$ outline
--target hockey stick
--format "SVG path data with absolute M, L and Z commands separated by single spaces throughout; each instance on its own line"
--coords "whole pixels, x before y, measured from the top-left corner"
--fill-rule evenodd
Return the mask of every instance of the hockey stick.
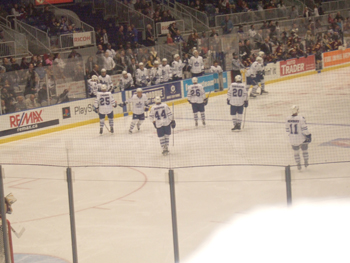
M 172 104 L 173 118 L 174 121 L 174 101 Z M 173 130 L 173 147 L 174 145 L 174 128 Z
M 11 227 L 12 232 L 17 236 L 15 237 L 20 238 L 23 234 L 25 230 L 25 229 L 23 226 L 19 233 L 17 233 L 17 231 L 11 226 Z
M 244 129 L 244 128 L 246 117 L 247 108 L 245 108 L 244 112 L 244 116 L 243 120 L 242 129 Z

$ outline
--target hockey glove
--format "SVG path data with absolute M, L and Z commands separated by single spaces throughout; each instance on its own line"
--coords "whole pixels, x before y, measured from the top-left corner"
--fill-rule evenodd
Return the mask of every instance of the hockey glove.
M 305 143 L 310 143 L 312 141 L 311 136 L 311 134 L 308 135 L 307 134 L 304 142 Z
M 244 101 L 244 106 L 245 108 L 248 107 L 248 100 Z
M 98 114 L 98 108 L 99 110 L 98 106 L 96 109 L 94 106 L 94 112 Z
M 148 110 L 149 112 L 149 108 L 151 107 L 147 106 L 143 109 L 147 112 Z
M 193 103 L 189 100 L 187 101 L 191 104 Z
M 157 129 L 156 124 L 156 122 L 153 122 L 154 127 Z
M 206 106 L 208 103 L 208 98 L 205 98 L 203 101 L 204 105 Z
M 175 120 L 172 120 L 170 124 L 173 129 L 176 127 L 176 123 Z
M 227 99 L 227 105 L 230 105 L 230 101 L 231 100 Z
M 122 107 L 126 106 L 126 102 L 125 102 L 118 104 L 120 107 Z

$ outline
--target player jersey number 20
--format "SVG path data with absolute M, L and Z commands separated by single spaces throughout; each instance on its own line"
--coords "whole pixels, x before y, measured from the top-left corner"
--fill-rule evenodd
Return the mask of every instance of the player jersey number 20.
M 108 97 L 101 97 L 100 100 L 100 104 L 101 106 L 106 105 L 110 105 L 110 98 Z
M 237 89 L 233 89 L 233 92 L 232 94 L 234 97 L 238 97 L 236 96 L 241 97 L 242 97 L 243 91 L 242 89 L 238 89 L 237 91 Z

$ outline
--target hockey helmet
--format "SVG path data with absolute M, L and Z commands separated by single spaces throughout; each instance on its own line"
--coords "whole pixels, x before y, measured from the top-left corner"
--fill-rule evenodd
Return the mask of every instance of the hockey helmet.
M 103 92 L 107 91 L 107 87 L 104 83 L 101 87 L 101 91 Z
M 143 66 L 145 65 L 141 62 L 140 61 L 139 66 Z
M 163 57 L 162 62 L 167 62 L 167 60 L 168 59 L 164 58 Z
M 198 78 L 197 77 L 193 77 L 192 79 L 192 83 L 195 84 L 199 83 L 198 82 Z
M 198 54 L 198 50 L 195 49 L 193 52 L 193 56 L 194 55 Z
M 157 61 L 156 59 L 154 62 L 154 65 L 158 65 L 159 63 L 158 59 Z
M 260 57 L 262 57 L 266 54 L 262 51 L 259 51 L 258 56 Z
M 105 67 L 104 69 L 103 67 L 101 70 L 101 73 L 105 73 L 106 71 Z
M 91 78 L 92 81 L 98 81 L 98 77 L 95 75 L 94 74 Z
M 241 75 L 237 75 L 236 77 L 235 75 L 235 81 L 238 82 L 242 82 L 242 78 Z
M 298 114 L 299 110 L 299 107 L 297 105 L 293 105 L 291 108 L 291 111 L 293 115 L 296 114 Z
M 158 95 L 156 98 L 155 96 L 155 102 L 156 104 L 161 103 L 161 99 Z
M 174 57 L 175 60 L 177 58 L 180 57 L 179 54 L 175 54 Z
M 263 59 L 261 57 L 257 57 L 256 60 L 258 63 L 262 63 Z
M 141 92 L 142 94 L 142 88 L 137 88 L 136 91 L 137 93 Z
M 125 71 L 122 71 L 122 75 L 127 75 L 127 71 L 123 70 Z

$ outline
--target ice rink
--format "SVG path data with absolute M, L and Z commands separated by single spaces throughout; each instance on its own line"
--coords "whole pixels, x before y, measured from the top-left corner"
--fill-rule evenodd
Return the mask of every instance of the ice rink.
M 174 135 L 171 139 L 170 154 L 164 157 L 153 125 L 147 118 L 138 132 L 135 128 L 132 135 L 128 134 L 131 117 L 115 119 L 115 134 L 111 134 L 105 129 L 103 135 L 99 135 L 99 123 L 1 145 L 1 162 L 5 171 L 5 193 L 13 193 L 18 200 L 13 206 L 14 213 L 7 216 L 15 229 L 27 228 L 20 240 L 13 236 L 16 262 L 72 262 L 67 187 L 65 179 L 65 167 L 71 166 L 74 173 L 74 194 L 79 262 L 89 263 L 102 262 L 138 262 L 167 263 L 174 262 L 169 187 L 167 176 L 169 167 L 175 170 L 177 211 L 179 235 L 180 258 L 184 259 L 190 255 L 216 230 L 224 225 L 232 218 L 262 206 L 281 205 L 287 204 L 284 177 L 284 166 L 295 164 L 285 127 L 285 121 L 293 104 L 299 105 L 301 114 L 305 117 L 313 140 L 309 146 L 310 166 L 299 173 L 293 165 L 292 172 L 293 202 L 314 198 L 317 202 L 349 198 L 350 168 L 350 68 L 345 68 L 267 85 L 268 94 L 249 100 L 244 130 L 240 132 L 231 132 L 233 126 L 226 101 L 226 94 L 211 97 L 206 108 L 207 127 L 195 127 L 190 104 L 175 105 L 174 112 L 177 124 Z

